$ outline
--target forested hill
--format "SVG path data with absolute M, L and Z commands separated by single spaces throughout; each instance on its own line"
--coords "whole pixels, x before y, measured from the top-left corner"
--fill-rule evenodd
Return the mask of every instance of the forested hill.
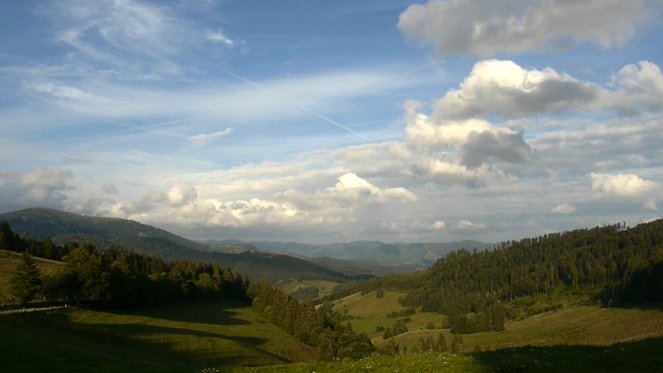
M 7 221 L 15 232 L 22 236 L 26 234 L 33 239 L 39 240 L 48 237 L 57 244 L 62 244 L 84 240 L 93 242 L 101 251 L 117 244 L 121 239 L 120 246 L 128 250 L 137 251 L 141 249 L 140 245 L 153 240 L 157 240 L 161 242 L 169 242 L 173 245 L 196 250 L 205 250 L 205 245 L 181 237 L 164 230 L 130 220 L 114 218 L 86 216 L 57 210 L 42 208 L 30 208 L 0 215 L 0 221 Z
M 560 289 L 592 289 L 595 295 L 606 303 L 621 302 L 663 301 L 663 220 L 657 220 L 627 229 L 619 224 L 589 229 L 583 229 L 502 243 L 493 250 L 477 251 L 458 250 L 440 259 L 428 270 L 408 275 L 398 275 L 376 278 L 364 283 L 348 287 L 334 296 L 340 297 L 360 290 L 366 292 L 380 287 L 405 290 L 409 293 L 402 300 L 402 304 L 408 306 L 422 306 L 425 311 L 437 311 L 450 315 L 483 312 L 495 304 L 509 301 L 520 297 L 542 294 L 551 294 Z
M 35 240 L 42 241 L 47 240 L 56 245 L 87 242 L 92 243 L 102 251 L 112 248 L 121 249 L 137 253 L 155 256 L 167 261 L 179 260 L 215 263 L 249 277 L 253 280 L 273 282 L 284 279 L 307 280 L 327 280 L 337 282 L 344 282 L 353 278 L 343 274 L 308 261 L 290 256 L 250 251 L 234 254 L 212 251 L 206 246 L 173 234 L 164 230 L 129 220 L 110 218 L 84 216 L 51 209 L 33 208 L 0 215 L 0 222 L 7 221 L 12 230 L 22 236 L 26 235 Z

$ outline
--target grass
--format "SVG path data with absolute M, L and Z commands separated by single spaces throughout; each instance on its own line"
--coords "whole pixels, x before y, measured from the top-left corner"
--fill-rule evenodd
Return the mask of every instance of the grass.
M 319 292 L 317 297 L 321 298 L 332 293 L 335 287 L 339 285 L 339 283 L 335 282 L 320 280 L 304 280 L 302 281 L 295 281 L 289 282 L 281 286 L 282 290 L 289 294 L 291 294 L 301 288 L 310 287 L 317 288 Z
M 385 333 L 376 331 L 377 326 L 388 327 L 392 327 L 396 320 L 403 317 L 394 318 L 386 316 L 393 312 L 400 312 L 406 309 L 397 301 L 400 297 L 405 296 L 405 292 L 385 290 L 383 298 L 377 298 L 375 290 L 363 295 L 358 292 L 334 302 L 334 310 L 343 315 L 345 314 L 357 317 L 356 319 L 349 320 L 355 331 L 367 333 L 374 342 L 382 340 L 382 335 Z M 445 317 L 436 313 L 418 312 L 408 318 L 411 320 L 407 323 L 408 330 L 424 330 L 431 323 L 439 327 Z
M 471 351 L 477 344 L 482 351 L 527 346 L 582 345 L 606 346 L 618 343 L 625 343 L 650 338 L 663 337 L 663 311 L 658 308 L 645 309 L 639 308 L 602 308 L 598 306 L 579 306 L 529 317 L 522 320 L 506 322 L 505 331 L 495 332 L 485 332 L 462 335 L 466 351 Z M 407 346 L 408 350 L 420 347 L 420 339 L 430 336 L 436 341 L 440 332 L 444 333 L 448 344 L 450 344 L 452 336 L 448 329 L 413 331 L 395 337 L 395 342 L 402 346 Z M 388 341 L 377 341 L 377 345 L 384 345 Z
M 3 250 L 0 250 L 0 309 L 6 305 L 11 305 L 16 303 L 13 298 L 9 289 L 9 281 L 17 266 L 22 259 L 22 254 L 15 252 Z M 42 275 L 48 274 L 52 272 L 61 270 L 65 263 L 36 257 L 33 257 Z
M 282 364 L 291 361 L 304 361 L 313 355 L 309 347 L 302 345 L 277 327 L 267 322 L 252 309 L 238 302 L 226 301 L 143 309 L 128 313 L 115 313 L 82 309 L 45 313 L 3 315 L 0 319 L 0 360 L 12 371 L 151 371 L 166 372 L 197 371 L 210 367 L 255 366 Z
M 548 372 L 655 372 L 663 370 L 663 337 L 619 344 L 608 346 L 569 346 L 559 345 L 543 347 L 528 346 L 461 355 L 455 355 L 447 353 L 429 353 L 392 356 L 374 356 L 357 361 L 308 364 L 296 364 L 280 367 L 237 368 L 233 370 L 243 372 L 292 372 L 296 373 L 311 372 L 471 372 L 510 372 L 525 371 Z

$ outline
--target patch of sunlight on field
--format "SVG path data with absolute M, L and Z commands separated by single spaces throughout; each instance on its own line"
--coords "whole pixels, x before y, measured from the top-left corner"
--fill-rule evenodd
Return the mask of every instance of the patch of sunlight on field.
M 507 321 L 504 331 L 462 334 L 465 351 L 472 351 L 477 344 L 481 350 L 490 350 L 521 346 L 584 345 L 606 346 L 617 343 L 637 341 L 648 338 L 663 337 L 663 311 L 659 308 L 644 309 L 632 308 L 602 308 L 598 306 L 580 306 L 532 316 L 518 321 Z M 408 348 L 419 347 L 421 338 L 432 337 L 435 341 L 441 331 L 445 334 L 446 341 L 450 345 L 452 336 L 448 329 L 436 330 L 411 331 L 395 337 L 395 342 Z M 385 345 L 387 341 L 374 340 L 377 345 Z

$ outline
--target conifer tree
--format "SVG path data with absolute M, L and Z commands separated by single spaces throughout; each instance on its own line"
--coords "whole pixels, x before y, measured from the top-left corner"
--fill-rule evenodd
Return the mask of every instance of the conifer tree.
M 40 291 L 42 283 L 39 270 L 32 256 L 24 252 L 21 261 L 17 266 L 10 280 L 10 288 L 12 293 L 18 300 L 20 305 L 23 307 Z

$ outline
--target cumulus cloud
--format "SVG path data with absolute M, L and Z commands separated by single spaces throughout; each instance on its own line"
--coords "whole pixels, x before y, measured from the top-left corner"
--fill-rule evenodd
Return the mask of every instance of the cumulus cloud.
M 612 78 L 612 86 L 616 88 L 616 91 L 604 94 L 605 106 L 610 107 L 614 107 L 617 111 L 627 114 L 634 114 L 640 111 L 659 111 L 663 109 L 663 75 L 659 67 L 654 63 L 647 61 L 641 61 L 636 64 L 630 64 L 625 66 L 616 74 Z
M 593 190 L 606 195 L 612 195 L 620 197 L 635 197 L 643 195 L 654 190 L 657 186 L 657 184 L 651 181 L 641 178 L 634 174 L 618 174 L 596 173 L 591 173 L 592 188 Z
M 551 213 L 558 214 L 571 214 L 575 212 L 576 210 L 575 206 L 568 204 L 560 204 L 551 209 Z
M 464 80 L 459 89 L 450 91 L 437 102 L 433 116 L 436 120 L 474 118 L 489 115 L 497 115 L 507 118 L 515 118 L 534 114 L 566 111 L 586 105 L 594 101 L 599 91 L 599 87 L 587 83 L 583 83 L 549 68 L 542 70 L 526 70 L 512 61 L 486 60 L 475 64 L 469 76 Z
M 353 173 L 346 173 L 338 178 L 338 181 L 334 187 L 325 189 L 325 193 L 318 193 L 318 197 L 323 197 L 323 194 L 327 194 L 333 198 L 341 199 L 349 201 L 358 201 L 383 202 L 389 199 L 396 199 L 405 202 L 414 202 L 417 198 L 413 193 L 406 189 L 401 187 L 382 189 Z
M 67 197 L 64 192 L 73 188 L 71 183 L 74 178 L 73 172 L 65 169 L 54 169 L 38 168 L 30 172 L 24 173 L 0 173 L 0 187 L 3 197 L 0 203 L 0 208 L 9 209 L 31 207 L 46 207 L 61 208 Z
M 437 231 L 441 231 L 446 229 L 446 223 L 443 221 L 438 221 L 440 220 L 436 221 L 432 224 L 432 228 Z
M 441 120 L 437 121 L 419 112 L 421 105 L 416 102 L 407 102 L 405 106 L 406 114 L 406 127 L 405 132 L 407 143 L 424 157 L 424 161 L 419 163 L 418 168 L 427 170 L 434 175 L 453 175 L 473 184 L 490 170 L 486 167 L 495 161 L 516 164 L 526 163 L 529 159 L 531 149 L 524 139 L 522 132 L 516 132 L 508 128 L 499 127 L 481 119 L 470 119 L 454 121 L 448 120 Z M 446 151 L 446 157 L 439 156 L 439 151 Z
M 488 131 L 482 132 L 471 132 L 467 142 L 460 148 L 460 158 L 463 165 L 473 168 L 477 168 L 492 159 L 499 160 L 509 163 L 524 163 L 529 160 L 530 148 L 525 141 L 523 137 L 523 133 L 513 133 L 505 131 L 499 131 L 495 133 Z
M 168 191 L 167 195 L 167 202 L 172 206 L 176 207 L 184 205 L 192 202 L 197 196 L 197 192 L 195 188 L 186 187 L 182 186 L 174 186 Z
M 431 45 L 440 56 L 461 55 L 468 54 L 480 56 L 489 56 L 504 52 L 519 53 L 551 49 L 564 49 L 585 43 L 597 44 L 605 48 L 622 46 L 634 36 L 636 27 L 644 18 L 646 0 L 592 0 L 582 1 L 548 0 L 527 1 L 519 0 L 448 0 L 431 0 L 424 4 L 411 5 L 399 17 L 398 28 L 406 37 Z
M 232 132 L 232 128 L 227 128 L 223 130 L 211 133 L 203 134 L 187 137 L 187 140 L 194 146 L 200 147 L 212 142 L 216 141 L 227 136 Z

